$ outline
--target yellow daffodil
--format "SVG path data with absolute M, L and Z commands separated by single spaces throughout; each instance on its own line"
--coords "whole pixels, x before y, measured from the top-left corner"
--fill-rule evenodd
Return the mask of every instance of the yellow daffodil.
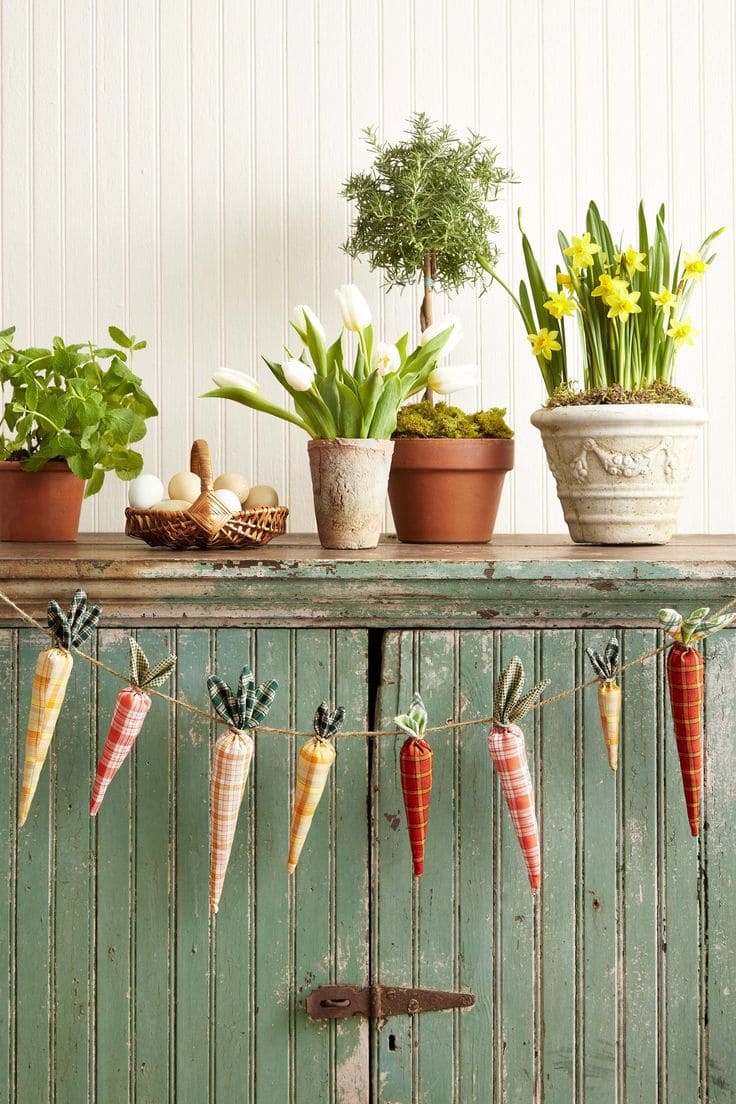
M 574 313 L 577 305 L 574 300 L 564 293 L 551 294 L 549 299 L 543 304 L 545 309 L 556 319 L 558 320 Z
M 672 292 L 663 283 L 660 288 L 659 292 L 650 294 L 652 301 L 656 304 L 657 308 L 663 311 L 668 311 L 673 309 L 677 303 L 677 296 Z
M 641 293 L 637 291 L 629 291 L 624 281 L 615 280 L 612 284 L 611 293 L 603 300 L 609 307 L 607 318 L 619 318 L 624 324 L 632 313 L 641 313 L 641 308 L 637 302 Z
M 573 284 L 572 278 L 569 274 L 561 272 L 557 272 L 556 279 L 557 285 L 560 287 L 572 288 Z
M 598 244 L 592 242 L 590 233 L 586 232 L 580 237 L 572 235 L 572 244 L 564 250 L 564 255 L 571 257 L 573 270 L 578 273 L 593 264 L 593 255 L 599 252 L 600 248 Z
M 547 361 L 551 360 L 552 352 L 561 350 L 561 345 L 555 340 L 558 336 L 558 331 L 545 328 L 541 328 L 537 334 L 528 334 L 527 337 L 531 344 L 532 348 L 532 352 L 534 356 L 543 356 Z
M 695 335 L 699 332 L 691 324 L 690 316 L 687 319 L 673 320 L 671 326 L 667 331 L 667 335 L 673 338 L 676 348 L 679 348 L 684 342 L 693 346 Z
M 603 297 L 605 302 L 605 297 L 610 294 L 611 288 L 614 278 L 604 273 L 599 277 L 599 283 L 597 286 L 592 292 L 592 297 Z
M 692 254 L 685 253 L 683 259 L 683 279 L 688 280 L 700 281 L 706 270 L 710 267 L 709 263 L 703 260 L 699 252 Z
M 628 272 L 629 278 L 633 277 L 634 273 L 638 271 L 642 272 L 646 270 L 646 265 L 643 263 L 646 256 L 646 253 L 638 252 L 631 244 L 622 255 L 622 259 Z

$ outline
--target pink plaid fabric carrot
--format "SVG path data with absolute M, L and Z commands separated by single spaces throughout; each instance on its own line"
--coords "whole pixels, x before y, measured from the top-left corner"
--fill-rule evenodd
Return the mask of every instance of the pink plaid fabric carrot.
M 96 606 L 88 607 L 86 595 L 82 589 L 75 593 L 68 615 L 64 613 L 56 601 L 50 601 L 48 609 L 48 624 L 56 645 L 45 649 L 39 654 L 32 684 L 31 703 L 26 735 L 24 765 L 19 806 L 19 828 L 26 821 L 55 729 L 73 667 L 72 648 L 77 648 L 87 640 L 97 625 L 101 610 Z
M 610 768 L 615 772 L 618 766 L 619 746 L 620 740 L 621 690 L 615 679 L 618 673 L 619 641 L 614 637 L 606 646 L 603 655 L 591 648 L 586 648 L 586 652 L 599 679 L 598 692 L 599 714 Z
M 408 735 L 400 751 L 399 757 L 402 791 L 411 850 L 414 876 L 420 877 L 424 870 L 424 860 L 433 778 L 433 750 L 424 737 L 427 721 L 427 712 L 420 694 L 414 693 L 408 714 L 396 716 L 393 722 Z
M 343 723 L 345 712 L 342 706 L 331 712 L 323 701 L 316 711 L 313 724 L 315 733 L 300 749 L 297 764 L 297 773 L 287 866 L 289 876 L 295 871 L 318 804 L 322 796 L 332 766 L 336 758 L 336 752 L 332 740 Z
M 265 719 L 273 702 L 279 684 L 273 679 L 256 687 L 250 667 L 246 666 L 242 669 L 236 694 L 217 674 L 211 675 L 207 681 L 210 698 L 217 712 L 230 726 L 215 744 L 211 786 L 210 837 L 210 912 L 217 913 L 234 839 L 240 807 L 255 750 L 254 741 L 248 730 L 256 729 Z
M 493 727 L 488 738 L 488 748 L 499 779 L 506 803 L 523 856 L 532 892 L 536 895 L 541 885 L 541 854 L 532 780 L 529 769 L 523 732 L 515 722 L 520 721 L 550 682 L 546 679 L 523 696 L 524 672 L 520 659 L 514 655 L 509 665 L 500 675 L 494 696 Z
M 141 730 L 145 718 L 151 706 L 151 698 L 145 691 L 161 684 L 168 678 L 176 663 L 176 657 L 170 654 L 151 668 L 145 655 L 135 639 L 129 637 L 130 657 L 130 675 L 131 685 L 118 693 L 110 727 L 97 768 L 90 801 L 90 814 L 94 816 L 98 813 L 109 784 L 127 757 Z

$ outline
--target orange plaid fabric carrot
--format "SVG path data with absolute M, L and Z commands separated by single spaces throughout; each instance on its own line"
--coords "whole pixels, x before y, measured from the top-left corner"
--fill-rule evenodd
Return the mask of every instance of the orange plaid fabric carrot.
M 605 745 L 607 749 L 609 766 L 613 771 L 617 771 L 620 739 L 621 690 L 616 681 L 619 665 L 619 641 L 614 638 L 607 644 L 602 656 L 592 648 L 586 648 L 586 652 L 599 679 L 598 692 L 598 704 Z
M 297 773 L 287 866 L 287 872 L 290 876 L 296 868 L 315 812 L 323 793 L 330 770 L 336 758 L 335 746 L 330 742 L 342 725 L 345 713 L 342 706 L 330 712 L 326 702 L 322 702 L 316 711 L 313 724 L 315 733 L 300 750 L 297 762 Z
M 98 813 L 109 784 L 126 759 L 142 728 L 143 723 L 151 705 L 151 698 L 144 690 L 160 685 L 170 674 L 176 664 L 176 656 L 169 655 L 151 668 L 145 655 L 135 639 L 129 637 L 130 659 L 130 675 L 131 685 L 118 693 L 110 727 L 97 768 L 90 801 L 90 814 L 94 816 Z
M 82 589 L 75 593 L 68 615 L 64 613 L 56 601 L 49 602 L 48 625 L 56 643 L 39 654 L 32 684 L 30 709 L 26 735 L 24 765 L 19 807 L 19 828 L 25 823 L 49 749 L 73 667 L 72 649 L 84 643 L 95 629 L 101 612 L 98 606 L 88 606 L 86 595 Z
M 215 744 L 211 786 L 210 835 L 210 912 L 217 912 L 234 839 L 239 811 L 255 749 L 254 741 L 248 730 L 256 728 L 263 722 L 273 702 L 279 684 L 273 679 L 256 687 L 250 667 L 246 666 L 242 669 L 236 694 L 217 674 L 211 675 L 207 681 L 210 698 L 217 712 L 230 726 Z
M 414 875 L 420 877 L 423 872 L 433 776 L 433 750 L 423 737 L 427 723 L 427 713 L 420 694 L 414 693 L 408 713 L 394 717 L 394 723 L 408 735 L 401 748 L 399 758 L 402 792 L 412 857 Z
M 700 608 L 684 618 L 674 609 L 659 610 L 659 620 L 674 641 L 667 655 L 666 665 L 672 714 L 689 824 L 692 836 L 698 836 L 703 783 L 703 753 L 702 710 L 704 691 L 704 664 L 702 654 L 692 645 L 734 622 L 734 615 L 709 616 L 709 608 Z
M 509 665 L 500 675 L 494 697 L 493 726 L 488 738 L 488 748 L 502 788 L 507 806 L 524 859 L 532 892 L 536 895 L 541 885 L 541 854 L 532 780 L 528 764 L 524 734 L 516 722 L 521 720 L 549 683 L 546 679 L 523 696 L 524 672 L 520 659 L 514 655 Z

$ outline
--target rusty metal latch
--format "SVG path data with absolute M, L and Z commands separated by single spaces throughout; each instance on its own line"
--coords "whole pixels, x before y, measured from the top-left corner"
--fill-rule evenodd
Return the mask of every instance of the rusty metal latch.
M 306 1007 L 308 1016 L 312 1019 L 334 1019 L 361 1015 L 380 1020 L 391 1016 L 473 1007 L 476 998 L 472 993 L 377 985 L 360 988 L 348 985 L 323 985 L 312 991 L 307 998 Z

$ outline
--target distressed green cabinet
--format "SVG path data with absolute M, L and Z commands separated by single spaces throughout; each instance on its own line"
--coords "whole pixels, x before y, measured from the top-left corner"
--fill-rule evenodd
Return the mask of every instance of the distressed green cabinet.
M 736 631 L 728 630 L 707 644 L 705 828 L 698 842 L 689 837 L 660 657 L 626 672 L 621 766 L 616 777 L 607 769 L 594 689 L 546 708 L 525 721 L 542 831 L 544 887 L 535 905 L 486 748 L 486 725 L 435 734 L 435 777 L 425 875 L 413 882 L 398 777 L 399 739 L 345 739 L 294 879 L 287 880 L 285 866 L 297 745 L 284 737 L 261 732 L 218 917 L 208 918 L 208 777 L 213 733 L 208 722 L 156 699 L 138 745 L 110 789 L 96 822 L 87 813 L 90 781 L 120 683 L 78 659 L 47 767 L 26 826 L 15 829 L 18 783 L 32 670 L 43 638 L 2 611 L 0 630 L 0 723 L 7 736 L 0 774 L 0 950 L 10 969 L 0 971 L 0 1033 L 8 1058 L 0 1066 L 0 1101 L 12 1104 L 166 1104 L 496 1104 L 536 1100 L 556 1104 L 725 1104 L 736 1100 L 736 742 L 734 738 Z M 127 633 L 134 631 L 150 656 L 172 648 L 179 655 L 176 696 L 206 707 L 205 673 L 215 668 L 234 679 L 244 661 L 281 682 L 272 723 L 306 730 L 322 697 L 346 704 L 350 728 L 383 727 L 421 689 L 433 722 L 488 716 L 493 674 L 517 653 L 528 670 L 561 690 L 585 678 L 584 646 L 603 643 L 615 624 L 627 660 L 658 645 L 652 618 L 662 604 L 718 607 L 736 593 L 736 547 L 724 537 L 677 543 L 666 549 L 589 551 L 555 540 L 501 538 L 490 548 L 424 549 L 387 543 L 374 553 L 328 553 L 294 537 L 252 554 L 167 555 L 115 538 L 96 538 L 72 548 L 0 546 L 0 588 L 39 617 L 51 595 L 66 599 L 80 582 L 106 609 L 94 648 L 101 661 L 124 671 Z M 473 1010 L 387 1019 L 308 1022 L 303 1004 L 310 989 L 330 981 L 471 990 L 477 997 Z

